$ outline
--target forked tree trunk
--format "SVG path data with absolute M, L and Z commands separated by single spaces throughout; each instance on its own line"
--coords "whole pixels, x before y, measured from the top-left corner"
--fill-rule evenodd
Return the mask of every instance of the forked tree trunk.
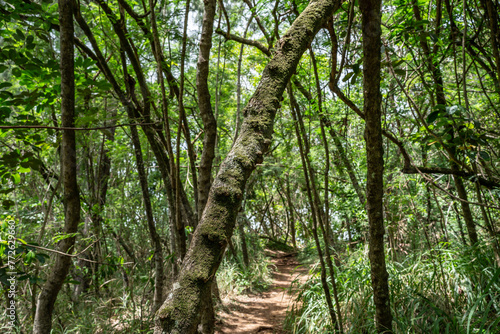
M 217 132 L 217 123 L 211 105 L 211 98 L 208 83 L 210 51 L 212 46 L 212 39 L 213 29 L 216 7 L 216 0 L 204 0 L 204 12 L 196 77 L 196 82 L 200 114 L 202 118 L 204 131 L 203 148 L 200 163 L 198 182 L 198 211 L 197 224 L 201 219 L 203 211 L 207 202 L 212 179 L 212 166 L 215 155 L 215 151 Z M 210 334 L 214 333 L 215 317 L 211 295 L 206 299 L 202 309 L 201 323 L 199 327 L 198 332 L 202 334 Z
M 371 277 L 376 313 L 375 317 L 377 332 L 382 333 L 392 333 L 392 318 L 390 304 L 388 281 L 388 274 L 386 268 L 384 246 L 384 236 L 385 232 L 383 214 L 383 174 L 384 168 L 381 120 L 380 66 L 381 60 L 381 0 L 363 0 L 359 2 L 362 15 L 363 57 L 363 79 L 365 126 L 365 135 L 367 158 L 367 201 L 366 205 L 369 223 L 369 255 L 371 267 Z
M 302 55 L 321 27 L 339 6 L 339 0 L 313 0 L 292 25 L 289 30 L 277 44 L 274 57 L 265 68 L 260 82 L 253 96 L 243 111 L 244 119 L 240 134 L 222 165 L 210 191 L 208 201 L 197 229 L 194 234 L 191 245 L 185 258 L 177 281 L 172 292 L 156 315 L 155 334 L 163 333 L 192 334 L 196 332 L 204 299 L 210 297 L 211 283 L 221 261 L 228 239 L 232 234 L 237 216 L 242 200 L 246 182 L 258 163 L 263 162 L 263 154 L 267 151 L 271 141 L 274 119 L 283 93 L 290 78 L 294 72 Z
M 61 69 L 61 111 L 62 127 L 74 127 L 75 94 L 74 75 L 74 44 L 73 37 L 74 33 L 72 0 L 59 0 L 60 41 Z M 61 174 L 63 185 L 65 222 L 63 234 L 76 234 L 80 218 L 80 201 L 77 183 L 75 130 L 64 130 L 62 135 L 61 150 Z M 33 329 L 33 334 L 48 334 L 51 330 L 52 315 L 56 299 L 71 266 L 71 256 L 56 255 L 54 264 L 38 298 Z M 71 253 L 75 242 L 75 235 L 61 240 L 59 244 L 59 251 L 63 253 Z

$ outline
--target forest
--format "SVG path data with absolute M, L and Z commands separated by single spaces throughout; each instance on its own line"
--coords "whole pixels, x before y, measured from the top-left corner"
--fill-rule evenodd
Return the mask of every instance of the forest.
M 321 333 L 405 333 L 496 334 L 500 332 L 500 8 L 499 0 L 202 0 L 0 0 L 0 332 L 5 333 L 152 333 L 156 334 Z M 279 322 L 248 331 L 228 329 L 227 311 L 236 298 L 254 298 L 278 289 L 290 294 Z M 304 272 L 303 277 L 276 289 L 280 267 L 270 254 L 284 254 L 293 273 Z M 257 318 L 244 313 L 239 317 L 259 325 Z

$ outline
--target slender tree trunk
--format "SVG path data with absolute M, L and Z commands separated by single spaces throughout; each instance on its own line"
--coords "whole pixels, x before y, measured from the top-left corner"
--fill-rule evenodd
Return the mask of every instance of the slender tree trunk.
M 499 8 L 498 1 L 495 7 L 493 0 L 480 0 L 488 16 L 488 20 L 491 32 L 490 40 L 492 52 L 495 60 L 497 81 L 500 81 L 500 58 L 499 43 L 500 39 L 499 18 L 499 13 L 498 15 Z
M 462 223 L 459 212 L 457 208 L 456 203 L 453 203 L 453 208 L 456 215 L 458 225 L 461 239 L 464 245 L 467 245 L 467 240 L 466 240 L 464 231 Z
M 246 222 L 246 218 L 243 212 L 240 212 L 240 218 L 238 224 L 239 232 L 241 239 L 242 249 L 243 261 L 246 268 L 250 267 L 249 266 L 249 257 L 244 228 L 245 222 Z
M 184 260 L 175 289 L 157 313 L 155 333 L 194 334 L 200 320 L 200 309 L 203 301 L 210 292 L 212 280 L 219 265 L 228 239 L 232 234 L 247 180 L 257 164 L 263 161 L 263 154 L 268 150 L 271 140 L 275 115 L 282 95 L 302 55 L 320 28 L 341 4 L 335 0 L 318 0 L 311 2 L 296 20 L 281 40 L 275 52 L 275 56 L 265 68 L 260 82 L 253 96 L 243 111 L 244 119 L 240 134 L 221 166 L 210 191 L 208 200 L 199 225 L 195 232 L 188 252 Z
M 344 148 L 339 138 L 340 137 L 333 127 L 333 125 L 326 115 L 326 114 L 320 112 L 320 119 L 324 126 L 328 127 L 328 131 L 334 142 L 334 144 L 339 154 L 342 163 L 347 172 L 352 184 L 361 204 L 361 205 L 365 205 L 365 201 L 366 201 L 364 192 L 362 188 L 359 184 L 357 176 Z M 299 81 L 293 80 L 295 85 L 304 96 L 304 97 L 310 101 L 312 101 L 312 97 L 306 89 L 301 85 Z M 335 89 L 331 91 L 335 93 Z
M 163 253 L 160 238 L 157 232 L 155 224 L 149 192 L 147 178 L 144 165 L 139 137 L 136 126 L 132 125 L 130 128 L 132 136 L 132 140 L 134 148 L 140 183 L 146 212 L 148 229 L 149 229 L 151 241 L 153 245 L 154 251 L 155 275 L 155 287 L 153 301 L 153 311 L 158 310 L 163 301 L 163 284 L 164 280 L 163 261 Z
M 74 46 L 73 5 L 72 0 L 59 0 L 59 5 L 61 72 L 61 111 L 62 127 L 74 127 L 75 101 L 74 66 Z M 80 201 L 77 180 L 76 142 L 74 130 L 64 130 L 62 135 L 61 150 L 61 177 L 63 181 L 64 201 L 64 211 L 65 221 L 63 233 L 67 235 L 76 233 L 80 219 Z M 54 264 L 38 298 L 33 329 L 33 334 L 48 334 L 51 330 L 53 309 L 59 292 L 67 275 L 72 262 L 71 257 L 62 255 L 56 255 Z M 60 241 L 58 248 L 61 253 L 71 253 L 75 242 L 76 236 L 71 236 Z
M 475 222 L 474 222 L 468 201 L 467 193 L 464 186 L 463 181 L 460 176 L 453 176 L 454 181 L 458 196 L 461 199 L 460 204 L 461 204 L 465 222 L 466 224 L 468 235 L 472 245 L 475 245 L 478 241 L 478 236 L 476 230 Z M 453 162 L 452 165 L 456 166 Z
M 288 208 L 287 208 L 290 212 L 290 231 L 292 242 L 294 249 L 297 249 L 296 238 L 296 231 L 294 215 L 293 204 L 291 198 L 289 176 L 290 175 L 286 174 L 286 191 L 285 191 L 287 203 L 288 203 Z
M 380 69 L 381 57 L 381 0 L 360 0 L 360 9 L 362 14 L 363 46 L 363 85 L 364 91 L 365 135 L 367 158 L 367 211 L 369 223 L 369 255 L 371 267 L 371 276 L 376 312 L 375 316 L 377 332 L 382 333 L 392 333 L 392 319 L 389 294 L 388 275 L 386 268 L 384 246 L 384 236 L 385 232 L 383 214 L 383 176 L 384 168 L 381 121 L 381 98 L 380 85 L 381 73 Z
M 304 131 L 304 127 L 299 127 L 300 122 L 296 122 L 299 117 L 299 112 L 298 105 L 294 97 L 292 89 L 290 87 L 288 91 L 290 98 L 291 111 L 295 126 L 295 130 L 299 148 L 306 183 L 307 195 L 309 200 L 311 211 L 313 224 L 312 231 L 317 250 L 321 268 L 321 281 L 327 304 L 331 321 L 337 331 L 340 328 L 334 308 L 328 284 L 327 283 L 325 262 L 318 235 L 318 223 L 322 228 L 325 245 L 325 252 L 330 271 L 334 293 L 336 290 L 335 281 L 333 275 L 333 267 L 329 251 L 329 244 L 326 237 L 318 206 L 319 202 L 315 186 L 315 182 L 305 149 L 306 145 L 304 145 L 307 139 Z M 337 313 L 340 314 L 338 307 L 338 301 L 336 297 Z
M 153 302 L 153 313 L 160 307 L 163 300 L 163 285 L 164 281 L 163 258 L 163 252 L 160 237 L 157 233 L 150 196 L 147 177 L 142 154 L 142 149 L 136 124 L 130 126 L 132 144 L 133 144 L 137 170 L 146 214 L 147 224 L 154 251 L 155 274 L 155 278 Z M 127 69 L 126 55 L 123 41 L 121 41 L 121 50 L 122 70 L 125 78 L 130 78 Z M 131 95 L 134 89 L 132 79 L 126 79 L 126 88 L 129 95 Z M 130 122 L 138 118 L 134 112 L 135 110 L 131 108 L 126 108 Z
M 198 104 L 203 124 L 204 132 L 203 149 L 200 164 L 198 182 L 198 215 L 197 220 L 200 221 L 207 201 L 209 192 L 212 182 L 212 165 L 215 154 L 215 150 L 217 134 L 217 123 L 212 110 L 211 99 L 208 83 L 210 51 L 212 46 L 212 39 L 213 29 L 216 7 L 216 0 L 204 0 L 204 12 L 197 69 L 196 81 L 198 98 Z M 203 302 L 201 323 L 197 332 L 204 334 L 213 334 L 215 325 L 215 317 L 213 308 L 212 295 L 208 294 Z
M 179 111 L 176 150 L 176 172 L 175 176 L 176 204 L 177 209 L 181 207 L 181 188 L 182 186 L 180 176 L 180 146 L 182 127 L 185 118 L 184 101 L 184 84 L 185 80 L 184 76 L 185 68 L 185 60 L 187 40 L 187 29 L 190 5 L 190 0 L 187 0 L 185 9 L 183 33 L 181 55 L 179 94 L 178 97 Z M 180 210 L 176 210 L 176 230 L 178 243 L 177 248 L 179 254 L 177 254 L 180 260 L 183 260 L 186 253 L 186 249 L 185 226 L 183 222 Z M 195 203 L 197 206 L 197 200 L 198 194 L 196 188 L 194 192 L 195 198 Z M 186 142 L 191 140 L 186 135 Z M 187 122 L 183 125 L 185 125 L 187 132 Z
M 207 201 L 209 192 L 211 185 L 212 167 L 212 163 L 215 156 L 215 147 L 217 132 L 217 124 L 212 110 L 211 99 L 208 83 L 210 51 L 212 46 L 212 42 L 213 26 L 216 8 L 216 0 L 204 0 L 204 12 L 197 69 L 196 86 L 197 84 L 198 104 L 201 117 L 203 121 L 204 132 L 203 151 L 201 157 L 198 181 L 198 220 L 200 220 Z
M 237 106 L 235 130 L 234 138 L 238 137 L 241 125 L 241 69 L 244 50 L 245 43 L 244 45 L 242 42 L 238 59 L 237 76 Z M 248 21 L 245 30 L 243 34 L 243 38 L 246 38 L 247 33 L 250 25 L 254 16 L 252 11 L 252 15 Z

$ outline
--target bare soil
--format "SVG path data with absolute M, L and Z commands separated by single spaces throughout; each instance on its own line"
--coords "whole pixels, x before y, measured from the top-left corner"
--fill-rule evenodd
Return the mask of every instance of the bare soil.
M 277 269 L 273 275 L 273 283 L 270 289 L 261 293 L 236 296 L 230 301 L 224 305 L 224 310 L 218 314 L 216 334 L 287 334 L 288 332 L 283 329 L 283 324 L 288 307 L 292 305 L 294 292 L 289 291 L 293 281 L 297 279 L 304 283 L 307 278 L 308 269 L 300 265 L 296 259 L 294 254 L 289 254 L 279 251 L 271 251 L 269 250 L 265 252 L 270 256 L 273 263 Z

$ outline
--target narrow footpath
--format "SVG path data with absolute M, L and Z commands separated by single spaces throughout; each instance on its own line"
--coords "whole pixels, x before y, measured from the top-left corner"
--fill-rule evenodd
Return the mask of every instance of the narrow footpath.
M 236 297 L 226 306 L 226 310 L 218 314 L 221 321 L 217 324 L 216 334 L 284 334 L 289 333 L 283 329 L 286 312 L 293 300 L 293 293 L 289 295 L 289 289 L 293 281 L 297 279 L 304 283 L 307 278 L 308 270 L 305 266 L 300 266 L 294 255 L 279 251 L 268 251 L 265 252 L 271 257 L 272 262 L 277 268 L 273 275 L 273 283 L 269 290 L 257 294 L 241 295 Z

